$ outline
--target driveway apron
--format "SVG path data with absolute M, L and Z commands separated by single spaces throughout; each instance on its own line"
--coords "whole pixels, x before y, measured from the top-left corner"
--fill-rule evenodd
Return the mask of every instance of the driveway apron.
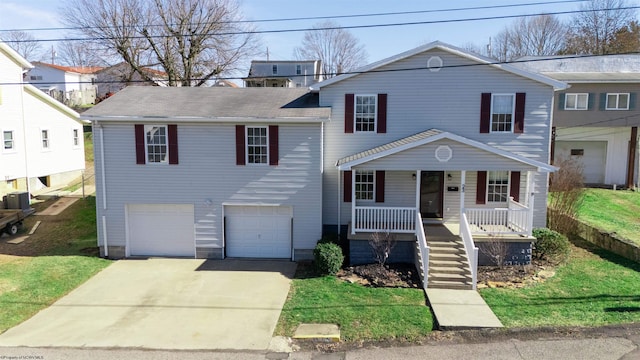
M 64 297 L 32 318 L 0 335 L 0 346 L 57 347 L 134 347 L 156 349 L 239 349 L 262 350 L 267 349 L 289 289 L 290 281 L 294 274 L 296 263 L 283 261 L 205 260 L 183 259 L 153 259 L 123 260 L 116 262 Z

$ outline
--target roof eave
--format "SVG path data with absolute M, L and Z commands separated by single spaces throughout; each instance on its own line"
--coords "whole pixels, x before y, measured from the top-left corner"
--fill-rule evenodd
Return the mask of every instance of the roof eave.
M 89 121 L 127 122 L 155 123 L 160 122 L 177 122 L 182 123 L 186 122 L 195 123 L 264 123 L 268 122 L 285 123 L 322 123 L 327 122 L 331 119 L 328 117 L 244 117 L 194 117 L 186 116 L 182 117 L 160 116 L 124 116 L 86 115 L 80 114 L 81 119 Z

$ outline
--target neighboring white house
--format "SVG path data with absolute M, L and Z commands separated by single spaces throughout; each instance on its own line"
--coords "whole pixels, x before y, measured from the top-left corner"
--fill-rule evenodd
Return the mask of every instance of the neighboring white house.
M 553 122 L 555 139 L 552 139 L 552 157 L 554 161 L 571 158 L 577 160 L 582 164 L 585 184 L 601 184 L 633 187 L 639 185 L 638 170 L 640 166 L 638 125 L 640 125 L 640 110 L 637 104 L 637 98 L 640 91 L 640 55 L 608 55 L 595 57 L 563 57 L 546 60 L 542 57 L 524 57 L 516 65 L 527 70 L 538 72 L 555 79 L 569 83 L 572 87 L 556 95 Z
M 96 72 L 102 69 L 101 67 L 71 67 L 41 62 L 33 62 L 34 67 L 30 70 L 26 76 L 26 81 L 63 103 L 69 106 L 77 106 L 90 104 L 94 104 L 97 94 L 97 87 L 95 84 Z
M 554 171 L 549 158 L 554 91 L 567 88 L 563 82 L 486 59 L 447 44 L 434 42 L 369 65 L 351 74 L 340 75 L 306 89 L 158 88 L 128 88 L 81 115 L 94 124 L 99 245 L 103 254 L 115 257 L 141 255 L 307 259 L 322 233 L 340 233 L 352 264 L 372 261 L 368 239 L 374 231 L 397 234 L 399 242 L 392 254 L 392 261 L 420 261 L 421 267 L 438 261 L 426 244 L 432 240 L 428 223 L 451 230 L 450 244 L 462 238 L 461 262 L 452 262 L 475 276 L 479 249 L 496 240 L 508 244 L 508 263 L 518 264 L 531 262 L 532 227 L 545 227 L 548 173 Z M 471 279 L 452 286 L 473 287 Z M 420 272 L 438 280 L 430 268 Z
M 320 60 L 296 60 L 292 61 L 260 60 L 253 60 L 247 77 L 243 79 L 246 87 L 309 87 L 323 80 L 322 68 Z
M 0 195 L 15 191 L 28 191 L 34 195 L 47 188 L 61 186 L 80 176 L 84 166 L 84 149 L 83 124 L 79 119 L 78 114 L 53 98 L 31 85 L 23 83 L 23 76 L 33 66 L 7 45 L 0 42 L 0 133 L 2 137 L 2 144 L 0 148 Z

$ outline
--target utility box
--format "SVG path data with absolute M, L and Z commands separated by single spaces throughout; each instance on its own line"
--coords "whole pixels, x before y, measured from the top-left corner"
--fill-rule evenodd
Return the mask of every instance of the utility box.
M 27 212 L 30 208 L 30 201 L 28 192 L 14 192 L 6 195 L 5 204 L 7 209 L 19 209 Z

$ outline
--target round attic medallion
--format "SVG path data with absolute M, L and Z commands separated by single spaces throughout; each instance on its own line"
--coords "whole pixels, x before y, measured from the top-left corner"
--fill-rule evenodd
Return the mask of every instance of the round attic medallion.
M 443 60 L 438 56 L 433 56 L 428 59 L 427 63 L 427 67 L 430 71 L 435 72 L 439 71 L 442 68 L 443 64 Z
M 436 148 L 435 153 L 435 158 L 440 162 L 448 162 L 452 157 L 452 149 L 447 145 L 443 145 Z

